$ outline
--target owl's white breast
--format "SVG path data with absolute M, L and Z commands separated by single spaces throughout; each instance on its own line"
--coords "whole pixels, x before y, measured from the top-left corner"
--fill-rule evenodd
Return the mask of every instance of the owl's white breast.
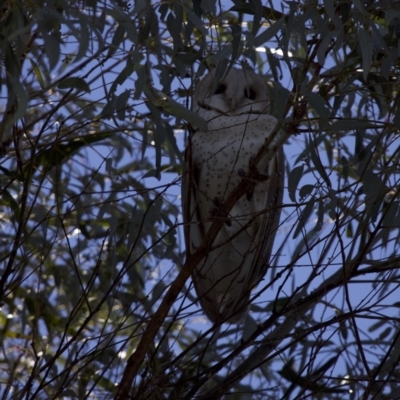
M 222 200 L 226 198 L 231 190 L 241 181 L 239 170 L 247 171 L 251 158 L 255 156 L 278 121 L 273 116 L 261 114 L 244 114 L 233 116 L 219 116 L 208 121 L 208 130 L 204 132 L 199 131 L 194 134 L 192 140 L 192 152 L 194 162 L 201 172 L 199 192 L 203 194 L 201 203 L 207 202 L 212 203 L 215 199 Z M 236 205 L 240 207 L 239 211 L 243 214 L 243 208 L 251 205 L 242 201 Z M 259 196 L 263 189 L 261 185 L 254 195 Z M 263 198 L 255 198 L 256 204 L 258 200 L 264 205 Z M 233 215 L 239 215 L 232 210 Z
M 274 117 L 267 115 L 248 114 L 236 116 L 220 116 L 209 121 L 207 132 L 195 132 L 192 141 L 192 151 L 194 163 L 199 172 L 197 205 L 201 211 L 204 225 L 207 230 L 211 223 L 212 218 L 218 208 L 242 179 L 242 175 L 239 170 L 247 171 L 252 158 L 260 149 L 268 135 L 273 129 L 277 122 Z M 229 213 L 229 224 L 224 224 L 214 243 L 216 244 L 224 242 L 241 230 L 242 232 L 233 239 L 229 245 L 224 247 L 223 253 L 227 263 L 245 262 L 243 258 L 252 246 L 251 242 L 255 239 L 251 226 L 243 232 L 242 228 L 259 213 L 263 212 L 267 208 L 266 197 L 269 182 L 268 180 L 256 184 L 250 200 L 246 196 L 242 196 Z M 197 247 L 201 242 L 202 238 L 192 234 L 192 241 Z M 265 164 L 260 171 L 267 173 Z M 218 254 L 213 252 L 214 257 Z M 221 261 L 221 253 L 219 257 Z

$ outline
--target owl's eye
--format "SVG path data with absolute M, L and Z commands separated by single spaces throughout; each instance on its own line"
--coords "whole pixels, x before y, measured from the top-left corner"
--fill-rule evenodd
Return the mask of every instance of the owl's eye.
M 214 93 L 215 94 L 221 94 L 225 92 L 227 87 L 226 86 L 226 85 L 221 83 L 221 84 L 218 85 Z
M 251 100 L 255 100 L 256 96 L 256 92 L 250 87 L 246 87 L 244 92 L 246 98 L 250 99 Z

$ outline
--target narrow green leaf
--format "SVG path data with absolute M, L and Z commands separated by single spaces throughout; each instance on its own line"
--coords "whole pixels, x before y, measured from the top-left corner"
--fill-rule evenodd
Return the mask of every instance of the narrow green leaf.
M 60 42 L 54 37 L 45 32 L 42 31 L 45 47 L 46 51 L 45 53 L 49 60 L 50 68 L 50 70 L 54 69 L 58 62 L 60 57 Z
M 316 226 L 315 224 L 314 230 L 315 232 L 319 232 L 322 229 L 324 217 L 324 205 L 323 201 L 319 201 L 318 210 L 318 212 L 317 217 L 318 215 Z M 350 225 L 350 224 L 351 223 L 347 224 Z
M 165 287 L 166 287 L 163 281 L 159 281 L 156 285 L 153 290 L 152 295 L 151 305 L 153 305 L 157 300 L 161 298 L 165 291 Z
M 113 113 L 114 113 L 116 104 L 115 105 L 115 101 L 116 99 L 114 95 L 111 100 L 106 103 L 104 107 L 100 113 L 96 118 L 97 119 L 103 119 L 101 118 L 109 119 L 111 118 Z
M 329 210 L 329 215 L 332 220 L 335 220 L 337 217 L 337 208 L 338 198 L 337 193 L 335 190 L 331 189 L 329 191 L 329 200 L 327 204 L 326 205 Z
M 301 200 L 305 199 L 306 198 L 311 194 L 314 189 L 314 185 L 310 184 L 306 184 L 301 187 L 299 191 L 299 196 Z
M 30 60 L 30 64 L 31 62 L 32 69 L 42 89 L 46 88 L 45 87 L 45 83 L 41 72 L 39 68 L 35 62 L 31 59 Z
M 183 106 L 168 96 L 160 92 L 157 92 L 157 97 L 153 94 L 153 89 L 145 86 L 144 91 L 151 102 L 157 107 L 161 107 L 168 112 L 173 115 L 188 122 L 202 130 L 207 131 L 207 124 L 205 120 L 197 114 L 193 112 L 187 108 Z
M 215 63 L 220 60 L 228 58 L 232 53 L 232 45 L 228 44 L 222 47 L 218 53 L 210 57 L 210 61 L 211 63 Z
M 382 321 L 378 320 L 380 321 L 377 321 L 377 322 L 373 324 L 368 327 L 368 332 L 374 332 L 376 330 L 381 328 L 382 326 Z
M 208 12 L 215 16 L 216 12 L 216 1 L 214 0 L 203 0 L 199 3 L 201 3 L 200 7 L 204 12 Z
M 262 17 L 263 9 L 262 3 L 261 0 L 250 0 L 250 3 L 252 3 L 254 8 L 254 13 L 253 26 L 251 34 L 255 36 L 259 30 L 261 25 L 260 22 Z
M 143 58 L 143 55 L 142 55 L 137 52 L 131 52 L 128 57 L 126 61 L 126 65 L 125 66 L 113 82 L 110 89 L 110 93 L 114 93 L 118 85 L 122 85 L 132 74 L 135 70 L 141 69 L 140 63 Z
M 264 6 L 262 7 L 263 17 L 268 20 L 272 19 L 276 21 L 281 18 L 285 16 L 284 14 L 269 7 Z M 233 6 L 229 11 L 233 11 L 246 14 L 253 15 L 254 15 L 254 8 L 248 3 L 242 2 L 240 3 L 242 4 Z
M 363 191 L 365 195 L 366 213 L 370 218 L 373 223 L 376 219 L 379 212 L 380 206 L 383 201 L 384 184 L 378 175 L 371 170 L 367 170 L 364 174 L 363 185 Z
M 379 340 L 383 341 L 384 340 L 392 333 L 392 329 L 391 327 L 387 327 L 379 336 Z
M 353 223 L 349 222 L 346 227 L 346 237 L 349 238 L 353 238 L 354 235 L 353 230 L 352 224 Z
M 265 310 L 261 309 L 261 311 L 274 312 L 279 312 L 291 302 L 291 298 L 289 297 L 280 297 L 282 298 L 277 298 L 275 301 L 271 302 L 269 302 L 267 306 L 266 305 Z
M 70 88 L 74 88 L 84 92 L 89 93 L 91 92 L 90 88 L 86 82 L 83 78 L 75 77 L 71 77 L 63 80 L 58 84 L 58 88 L 63 89 Z
M 82 15 L 79 15 L 79 21 L 80 25 L 79 34 L 79 49 L 77 54 L 74 60 L 75 63 L 87 55 L 87 53 L 89 45 L 89 32 L 87 22 L 88 24 L 87 18 Z
M 400 203 L 399 201 L 395 201 L 390 204 L 386 205 L 385 203 L 384 208 L 384 216 L 382 224 L 383 226 L 392 228 L 396 228 L 400 226 Z
M 126 90 L 121 94 L 117 96 L 116 101 L 116 110 L 117 116 L 121 121 L 125 120 L 126 111 L 128 106 L 128 102 L 130 97 L 131 92 L 130 90 Z
M 184 5 L 182 6 L 186 14 L 189 19 L 203 35 L 206 35 L 206 31 L 204 27 L 203 23 L 201 20 L 190 8 Z
M 313 376 L 319 377 L 320 376 L 325 375 L 326 371 L 330 368 L 335 365 L 339 358 L 339 355 L 335 355 L 329 359 L 319 367 L 313 372 Z
M 102 141 L 112 136 L 113 134 L 106 132 L 98 132 L 98 133 L 87 135 L 83 137 L 73 139 L 67 142 L 56 144 L 49 148 L 40 152 L 35 158 L 34 167 L 36 167 L 40 165 L 44 165 L 51 168 L 57 165 L 60 165 L 74 153 L 84 146 Z
M 78 396 L 77 392 L 72 388 L 68 388 L 64 390 L 63 390 L 60 395 L 60 398 L 77 398 Z
M 14 220 L 18 220 L 20 215 L 20 209 L 19 204 L 10 193 L 7 189 L 2 189 L 1 192 L 2 194 L 0 200 L 0 204 L 5 204 L 11 208 L 14 214 Z
M 137 76 L 137 78 L 135 81 L 135 87 L 134 98 L 135 100 L 139 99 L 146 85 L 148 78 L 145 67 L 141 66 L 136 72 Z
M 254 332 L 258 329 L 258 325 L 255 320 L 251 317 L 250 313 L 249 312 L 246 316 L 244 323 L 243 335 L 242 338 L 243 342 L 246 342 Z
M 328 186 L 328 187 L 332 187 L 332 185 L 329 177 L 326 172 L 325 168 L 322 164 L 319 155 L 318 155 L 314 146 L 314 143 L 310 143 L 308 148 L 309 148 L 311 159 L 313 163 L 317 170 Z
M 364 29 L 360 28 L 359 31 L 359 38 L 362 56 L 362 61 L 363 77 L 365 81 L 367 81 L 367 77 L 370 70 L 371 65 L 372 61 L 372 55 L 373 47 L 372 40 L 370 36 Z
M 331 43 L 332 38 L 335 36 L 335 31 L 329 31 L 323 38 L 321 43 L 319 47 L 318 48 L 317 55 L 318 63 L 322 66 L 324 66 L 326 57 L 327 55 L 327 51 L 328 47 Z
M 142 177 L 142 179 L 148 178 L 150 177 L 158 179 L 159 177 L 159 172 L 157 170 L 153 169 L 154 170 L 151 170 L 145 173 Z
M 393 121 L 393 124 L 397 127 L 395 128 L 400 129 L 400 100 L 398 100 L 396 105 L 396 109 Z M 400 41 L 399 42 L 400 44 Z
M 108 58 L 112 57 L 112 56 L 119 47 L 119 46 L 123 39 L 125 34 L 125 28 L 121 25 L 120 24 L 116 30 L 111 43 L 107 57 Z
M 336 29 L 340 26 L 341 26 L 341 20 L 338 18 L 334 3 L 330 0 L 325 0 L 323 1 L 325 8 L 325 10 L 328 15 L 333 23 Z
M 231 30 L 231 34 L 233 39 L 232 42 L 232 49 L 231 62 L 236 62 L 237 59 L 240 53 L 242 45 L 241 41 L 242 37 L 242 29 L 240 25 L 238 24 L 231 24 L 230 28 Z
M 376 124 L 372 122 L 367 120 L 357 119 L 344 119 L 340 120 L 337 120 L 333 122 L 331 126 L 333 131 L 347 131 L 357 129 L 379 129 L 381 125 L 380 124 Z
M 292 169 L 293 170 L 289 173 L 288 180 L 288 187 L 289 195 L 290 199 L 294 202 L 296 202 L 296 191 L 299 183 L 303 175 L 304 167 L 305 166 L 301 165 Z
M 14 92 L 13 94 L 15 95 L 18 100 L 17 105 L 17 109 L 13 115 L 13 117 L 12 121 L 15 122 L 19 119 L 24 117 L 28 104 L 29 99 L 24 86 L 23 86 L 19 80 L 11 76 L 9 78 Z
M 314 199 L 311 199 L 304 208 L 301 213 L 301 215 L 295 231 L 293 237 L 294 240 L 304 228 L 313 210 L 315 201 Z
M 347 341 L 348 335 L 348 329 L 346 325 L 346 323 L 341 323 L 339 326 L 339 332 L 345 341 L 346 339 Z
M 166 138 L 169 144 L 168 149 L 170 149 L 170 155 L 171 163 L 175 165 L 175 160 L 176 156 L 180 161 L 182 163 L 183 161 L 181 152 L 179 149 L 173 130 L 169 124 L 168 124 L 164 127 L 166 127 Z
M 254 45 L 255 47 L 259 47 L 270 40 L 273 37 L 279 32 L 282 27 L 284 22 L 284 18 L 280 18 L 279 20 L 274 23 L 265 31 L 259 35 L 254 39 Z
M 366 10 L 364 6 L 361 2 L 360 0 L 353 0 L 352 3 L 354 4 L 355 8 L 356 8 L 362 13 L 360 14 L 365 14 L 366 12 Z
M 290 97 L 290 93 L 289 90 L 281 86 L 280 86 L 274 89 L 275 96 L 275 103 L 273 108 L 274 112 L 273 116 L 275 116 L 279 119 L 283 118 L 285 115 L 285 109 L 288 101 Z
M 319 94 L 315 93 L 306 93 L 306 97 L 308 101 L 311 106 L 317 113 L 322 119 L 328 119 L 330 112 L 330 110 L 326 107 L 326 103 L 325 101 Z
M 173 44 L 174 52 L 179 52 L 182 46 L 181 31 L 181 25 L 177 19 L 172 12 L 170 12 L 167 18 L 166 24 L 169 32 L 173 40 Z

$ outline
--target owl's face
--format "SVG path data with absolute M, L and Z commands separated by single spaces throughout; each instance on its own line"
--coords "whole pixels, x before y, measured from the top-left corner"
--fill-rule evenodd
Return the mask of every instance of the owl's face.
M 211 70 L 202 80 L 198 85 L 194 96 L 193 111 L 205 117 L 215 113 L 218 114 L 235 115 L 252 113 L 257 114 L 267 114 L 269 107 L 269 99 L 266 85 L 262 78 L 249 69 L 242 69 L 232 68 L 225 78 L 216 84 L 215 79 L 215 70 Z

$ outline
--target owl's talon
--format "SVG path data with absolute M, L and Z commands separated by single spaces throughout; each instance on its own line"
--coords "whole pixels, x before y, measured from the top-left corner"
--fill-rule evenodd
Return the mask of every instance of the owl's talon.
M 239 168 L 238 173 L 239 176 L 243 178 L 244 176 L 245 178 L 246 173 L 244 169 L 243 168 Z
M 253 179 L 258 182 L 262 182 L 267 180 L 271 177 L 270 176 L 266 174 L 262 174 L 256 169 L 253 175 Z M 251 166 L 253 164 L 255 157 L 256 156 L 252 155 L 249 158 L 249 166 Z M 241 176 L 240 173 L 239 173 L 240 177 Z
M 254 193 L 254 185 L 252 185 L 252 188 L 246 192 L 246 199 L 249 201 L 251 201 L 252 198 Z
M 270 176 L 266 174 L 262 174 L 257 171 L 256 171 L 254 175 L 254 179 L 259 182 L 263 182 L 269 179 L 270 177 Z
M 214 205 L 218 208 L 221 208 L 222 204 L 222 202 L 220 198 L 216 197 L 215 197 L 213 201 Z
M 246 197 L 249 202 L 253 197 L 254 192 L 256 184 L 262 182 L 264 182 L 270 178 L 270 176 L 266 174 L 262 174 L 257 170 L 255 170 L 253 174 L 251 187 L 249 189 L 246 193 Z
M 225 212 L 222 208 L 222 203 L 220 199 L 219 198 L 215 198 L 213 202 L 215 206 L 216 207 L 211 210 L 211 219 L 222 219 L 227 226 L 231 226 L 231 222 L 227 212 Z

